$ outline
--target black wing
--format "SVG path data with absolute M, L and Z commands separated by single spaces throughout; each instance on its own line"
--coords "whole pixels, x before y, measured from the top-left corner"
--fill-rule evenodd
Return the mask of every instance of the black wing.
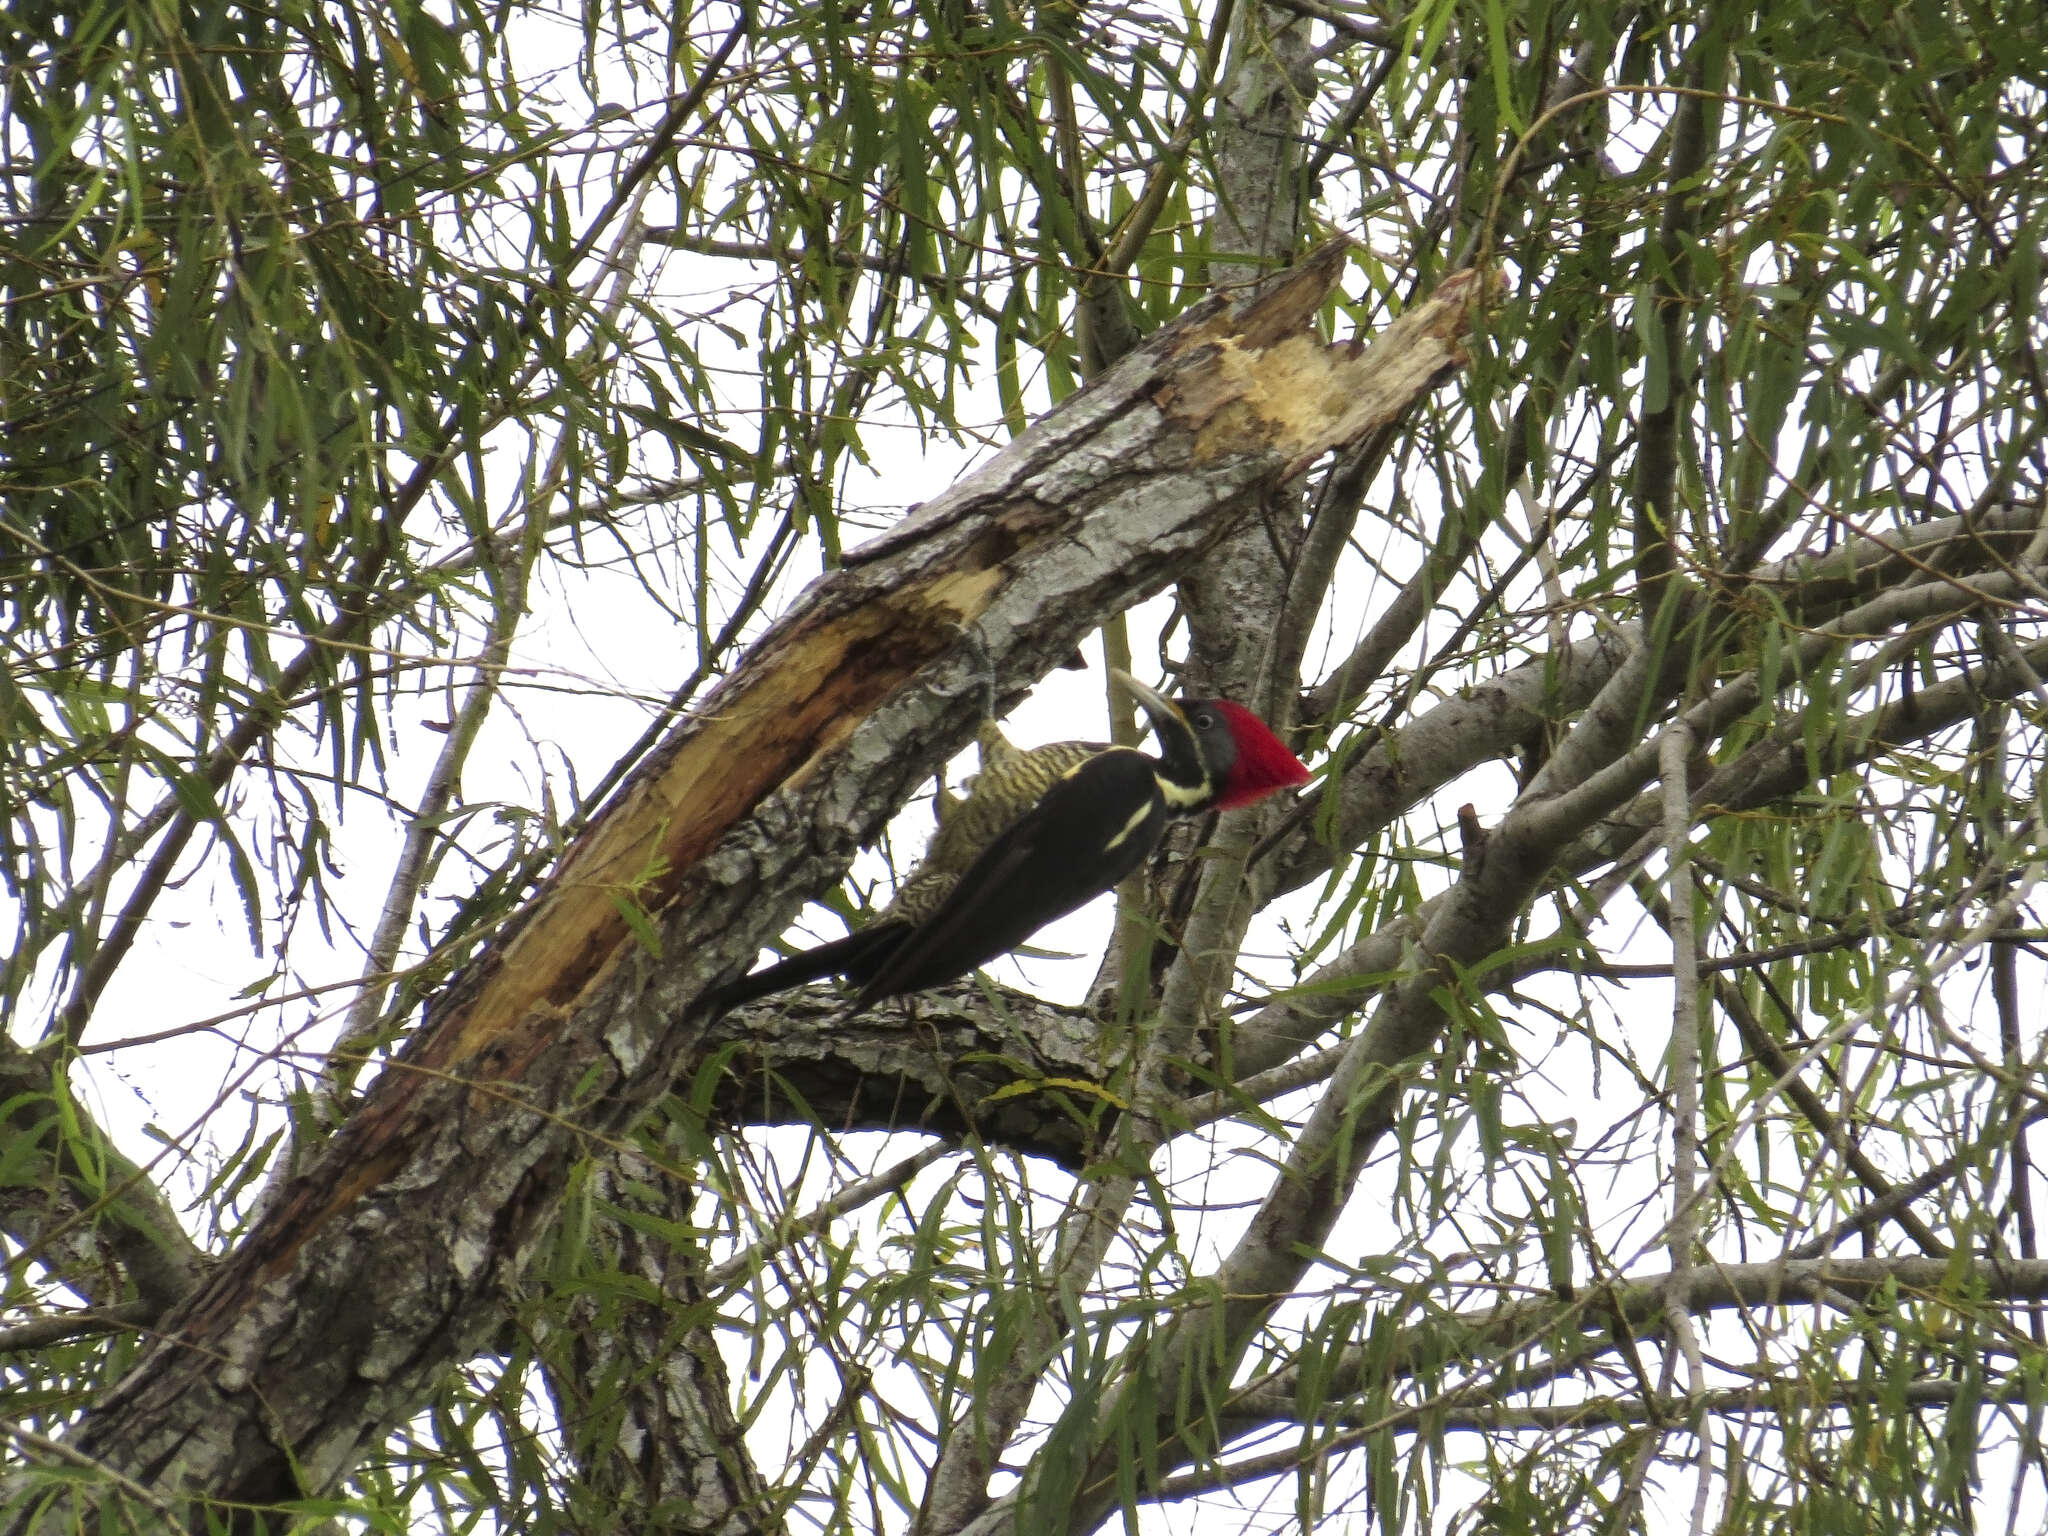
M 938 909 L 893 949 L 863 986 L 853 1007 L 856 1011 L 886 997 L 930 987 L 955 978 L 1016 947 L 1039 928 L 1116 885 L 1142 863 L 1159 841 L 1168 816 L 1150 757 L 1129 749 L 1112 749 L 1091 758 L 1053 786 L 1033 807 L 993 840 L 963 874 Z
M 744 976 L 705 995 L 702 1006 L 716 1015 L 771 993 L 834 974 L 845 974 L 857 982 L 868 980 L 912 929 L 904 923 L 883 920 Z

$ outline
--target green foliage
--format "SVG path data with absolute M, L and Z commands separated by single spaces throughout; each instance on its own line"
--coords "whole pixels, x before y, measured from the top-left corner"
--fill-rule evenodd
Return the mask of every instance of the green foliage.
M 1621 798 L 1545 863 L 1492 955 L 1436 978 L 1442 1019 L 1389 1107 L 1362 1086 L 1332 1154 L 1367 1162 L 1350 1216 L 1267 1296 L 1219 1291 L 1248 1204 L 1316 1195 L 1288 1166 L 1310 1109 L 1268 1084 L 1134 1168 L 1107 1154 L 1067 1171 L 967 1143 L 808 1226 L 804 1209 L 888 1158 L 810 1104 L 797 1040 L 760 1089 L 817 1124 L 751 1136 L 710 1124 L 729 1057 L 689 1063 L 669 1112 L 632 1147 L 597 1147 L 522 1295 L 335 1495 L 269 1517 L 377 1529 L 685 1529 L 718 1499 L 760 1525 L 856 1532 L 908 1525 L 935 1479 L 935 1434 L 990 1435 L 1005 1392 L 1026 1399 L 1018 1529 L 1188 1498 L 1205 1528 L 1563 1531 L 1667 1528 L 1705 1485 L 1716 1530 L 1970 1530 L 1989 1484 L 2041 1500 L 2042 1319 L 1984 1277 L 2038 1261 L 2019 1132 L 2041 1113 L 2030 885 L 2042 872 L 2040 680 L 2008 682 L 1938 729 L 1919 729 L 1918 702 L 2043 636 L 2034 529 L 1847 572 L 1823 558 L 1954 516 L 1981 528 L 2041 497 L 2048 19 L 2031 3 L 1670 7 L 1496 0 L 1284 8 L 966 4 L 704 7 L 25 1 L 0 34 L 6 205 L 0 244 L 0 880 L 14 931 L 0 966 L 0 1184 L 9 1318 L 137 1300 L 148 1254 L 220 1253 L 350 1109 L 352 1085 L 499 927 L 640 757 L 800 580 L 900 513 L 919 458 L 979 452 L 1074 393 L 1117 347 L 1253 271 L 1217 216 L 1301 191 L 1275 263 L 1336 231 L 1358 241 L 1332 321 L 1370 333 L 1475 258 L 1499 269 L 1458 384 L 1310 493 L 1344 527 L 1305 671 L 1273 694 L 1337 699 L 1315 719 L 1314 852 L 1261 847 L 1294 891 L 1256 986 L 1347 1004 L 1312 1045 L 1336 1056 L 1413 976 L 1429 903 L 1488 856 L 1456 827 L 1463 801 L 1490 834 L 1581 719 L 1562 642 L 1645 636 L 1657 663 L 1618 709 L 1636 746 L 1683 708 L 1733 699 L 1701 743 L 1687 884 L 1604 875 L 1662 811 Z M 179 903 L 218 906 L 250 970 L 224 980 L 220 1020 L 249 1053 L 193 1125 L 148 1119 L 149 1164 L 96 1124 L 140 1036 L 200 1019 L 142 1013 Z M 1627 1297 L 1685 1225 L 1701 1275 L 1797 1251 L 1958 1258 L 1940 1284 L 1697 1303 L 1711 1373 L 1693 1382 L 1659 1300 Z M 139 1355 L 120 1319 L 6 1355 L 0 1410 L 37 1472 L 10 1497 L 113 1486 L 50 1451 Z M 1470 762 L 1404 728 L 1525 668 L 1542 680 L 1541 720 Z M 558 669 L 532 618 L 620 606 L 669 639 L 594 681 Z M 1121 1055 L 1104 1079 L 1023 1078 L 980 1108 L 1022 1109 L 1049 1086 L 1106 1141 L 1134 1111 Z M 1670 1197 L 1673 1062 L 1692 1053 L 1708 1193 L 1675 1229 Z M 534 739 L 547 690 L 618 694 L 616 756 Z M 708 1400 L 733 1421 L 686 1425 L 700 1484 L 655 1485 L 622 1444 Z M 1665 963 L 1675 904 L 1707 955 L 1697 1039 L 1673 1031 Z M 1421 596 L 1391 663 L 1330 675 L 1404 588 Z M 351 835 L 389 815 L 413 843 L 367 899 Z M 1247 135 L 1288 144 L 1286 188 L 1242 184 Z M 1883 608 L 1976 579 L 2006 583 L 1966 612 Z M 1834 1232 L 1890 1190 L 1941 1168 L 1908 1212 Z M 660 932 L 630 882 L 610 894 L 651 966 Z M 1092 1263 L 1071 1213 L 1114 1210 Z M 1768 759 L 1795 787 L 1741 802 Z M 1216 1052 L 1173 1077 L 1217 1086 Z M 1300 12 L 1312 48 L 1267 36 Z

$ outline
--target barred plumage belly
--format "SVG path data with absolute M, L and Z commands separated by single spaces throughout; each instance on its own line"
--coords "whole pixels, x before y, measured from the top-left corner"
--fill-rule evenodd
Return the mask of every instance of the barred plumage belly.
M 937 808 L 939 827 L 924 855 L 878 918 L 920 924 L 941 906 L 961 875 L 1010 824 L 1035 805 L 1054 784 L 1105 748 L 1102 744 L 1075 741 L 1055 742 L 1024 751 L 1008 741 L 994 721 L 984 723 L 979 733 L 981 770 L 963 783 L 965 798 L 941 796 Z

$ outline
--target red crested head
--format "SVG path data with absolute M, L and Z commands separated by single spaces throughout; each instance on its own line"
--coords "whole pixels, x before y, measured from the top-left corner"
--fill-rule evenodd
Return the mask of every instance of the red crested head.
M 1230 700 L 1190 697 L 1172 702 L 1121 670 L 1112 672 L 1147 712 L 1163 750 L 1156 777 L 1171 814 L 1182 815 L 1246 806 L 1279 789 L 1309 782 L 1310 772 L 1255 714 Z
M 1220 700 L 1184 702 L 1183 709 L 1193 716 L 1203 708 L 1214 710 L 1225 723 L 1234 751 L 1221 776 L 1214 808 L 1224 810 L 1248 805 L 1277 790 L 1307 783 L 1312 776 L 1307 768 L 1255 713 L 1231 701 Z

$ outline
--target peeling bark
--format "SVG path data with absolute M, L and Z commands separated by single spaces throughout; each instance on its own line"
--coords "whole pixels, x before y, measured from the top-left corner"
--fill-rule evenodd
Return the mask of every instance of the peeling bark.
M 500 1300 L 549 1224 L 585 1135 L 621 1136 L 696 1054 L 703 1036 L 688 1007 L 713 981 L 737 971 L 975 728 L 987 665 L 1000 698 L 1014 697 L 1109 614 L 1173 581 L 1258 501 L 1321 453 L 1388 422 L 1460 360 L 1457 342 L 1480 290 L 1472 273 L 1457 275 L 1368 347 L 1314 342 L 1309 324 L 1343 266 L 1344 248 L 1331 245 L 1248 302 L 1210 301 L 1163 331 L 965 480 L 816 583 L 618 794 L 493 947 L 454 982 L 314 1165 L 286 1186 L 258 1226 L 165 1324 L 165 1336 L 79 1425 L 75 1447 L 166 1496 L 263 1504 L 329 1488 L 494 1328 Z

